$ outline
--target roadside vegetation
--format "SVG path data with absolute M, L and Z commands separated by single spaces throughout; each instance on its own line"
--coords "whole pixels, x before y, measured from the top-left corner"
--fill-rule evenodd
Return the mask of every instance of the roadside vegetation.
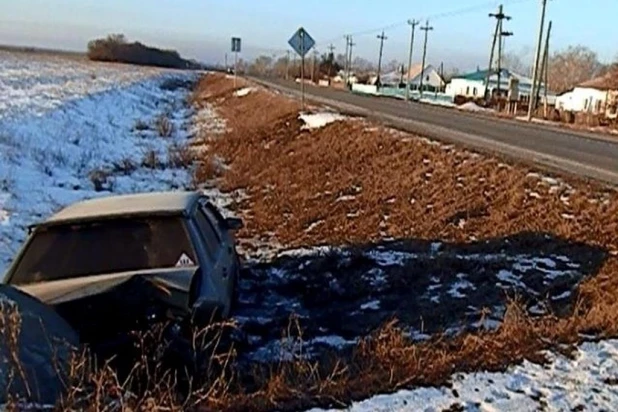
M 177 51 L 171 50 L 164 50 L 148 46 L 138 42 L 129 42 L 125 36 L 121 34 L 112 34 L 104 38 L 92 40 L 88 43 L 88 47 L 87 55 L 89 59 L 95 61 L 112 62 L 180 69 L 201 69 L 201 65 L 194 61 L 183 59 Z
M 394 317 L 376 325 L 351 351 L 326 353 L 316 360 L 303 357 L 303 321 L 292 316 L 282 334 L 282 342 L 296 341 L 292 359 L 284 357 L 269 364 L 235 365 L 239 348 L 223 346 L 221 337 L 235 324 L 222 324 L 199 336 L 209 336 L 196 345 L 210 355 L 202 374 L 194 380 L 162 363 L 160 342 L 155 331 L 141 337 L 143 355 L 124 377 L 113 366 L 91 364 L 87 354 L 79 354 L 73 363 L 67 398 L 60 403 L 60 409 L 107 410 L 202 410 L 241 411 L 298 410 L 316 406 L 342 407 L 375 394 L 428 385 L 447 385 L 454 372 L 501 371 L 526 359 L 543 363 L 546 349 L 568 354 L 580 341 L 618 336 L 618 214 L 618 193 L 601 185 L 569 177 L 551 178 L 525 165 L 433 142 L 360 119 L 349 119 L 312 130 L 303 130 L 297 102 L 260 88 L 241 98 L 235 96 L 231 80 L 220 74 L 203 77 L 191 99 L 196 108 L 209 104 L 227 121 L 227 131 L 222 135 L 197 136 L 208 148 L 194 177 L 198 183 L 217 177 L 223 191 L 245 190 L 247 197 L 236 207 L 247 223 L 237 236 L 249 255 L 256 250 L 252 240 L 268 233 L 272 240 L 293 248 L 326 245 L 357 245 L 389 238 L 478 244 L 495 237 L 530 233 L 585 244 L 603 251 L 603 259 L 596 271 L 579 284 L 568 303 L 547 314 L 533 317 L 520 297 L 504 295 L 506 310 L 501 323 L 494 329 L 450 335 L 440 332 L 419 343 L 411 340 L 404 325 Z M 185 164 L 193 161 L 196 154 L 170 148 L 169 163 Z M 20 322 L 10 311 L 0 311 L 4 324 Z M 531 246 L 549 249 L 552 243 L 539 241 Z M 228 167 L 214 168 L 214 159 L 221 159 Z M 400 280 L 402 287 L 407 286 L 403 272 Z

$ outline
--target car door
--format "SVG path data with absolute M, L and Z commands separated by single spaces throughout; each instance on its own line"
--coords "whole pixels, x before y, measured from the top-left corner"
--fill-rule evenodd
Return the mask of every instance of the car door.
M 231 294 L 234 281 L 236 266 L 234 243 L 226 227 L 226 223 L 223 217 L 219 213 L 215 213 L 204 201 L 201 206 L 204 213 L 212 225 L 218 239 L 221 251 L 220 257 L 222 266 L 225 270 L 224 277 L 224 281 L 228 292 Z
M 202 205 L 198 205 L 195 211 L 194 219 L 199 230 L 200 239 L 204 247 L 205 253 L 204 253 L 207 264 L 204 270 L 204 275 L 211 278 L 217 290 L 217 294 L 222 304 L 226 303 L 226 297 L 228 288 L 229 268 L 225 260 L 225 256 L 220 236 L 212 222 L 206 214 Z

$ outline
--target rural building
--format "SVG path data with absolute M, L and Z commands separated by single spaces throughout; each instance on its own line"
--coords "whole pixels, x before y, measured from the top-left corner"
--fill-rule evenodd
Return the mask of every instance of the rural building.
M 410 71 L 410 86 L 411 90 L 418 90 L 420 86 L 421 78 L 423 78 L 423 90 L 433 91 L 440 90 L 445 86 L 445 82 L 436 69 L 431 65 L 426 65 L 425 70 L 421 70 L 422 66 L 421 64 L 411 66 Z M 407 79 L 407 73 L 403 70 L 397 70 L 381 75 L 381 82 L 383 86 L 388 86 L 405 88 Z M 375 75 L 370 78 L 369 84 L 375 85 L 377 79 Z
M 488 70 L 477 70 L 477 71 L 453 77 L 449 84 L 446 87 L 446 94 L 453 96 L 462 96 L 472 98 L 483 98 L 487 79 Z M 500 70 L 500 89 L 504 95 L 506 94 L 512 81 L 518 83 L 518 98 L 515 100 L 528 100 L 532 89 L 532 79 L 528 77 L 512 72 L 507 69 Z M 496 70 L 489 78 L 488 91 L 492 97 L 497 92 L 498 86 L 498 74 Z M 544 94 L 544 84 L 541 83 L 540 93 L 541 99 Z M 549 97 L 554 97 L 548 94 L 548 102 L 551 102 Z
M 570 90 L 558 96 L 556 105 L 557 109 L 567 112 L 583 112 L 597 115 L 601 115 L 614 120 L 617 116 L 618 92 L 618 69 L 604 75 L 582 83 Z
M 336 83 L 344 83 L 346 75 L 345 70 L 340 70 L 335 77 L 333 77 L 332 81 Z M 348 79 L 348 83 L 353 84 L 358 83 L 358 79 L 355 73 L 351 71 Z

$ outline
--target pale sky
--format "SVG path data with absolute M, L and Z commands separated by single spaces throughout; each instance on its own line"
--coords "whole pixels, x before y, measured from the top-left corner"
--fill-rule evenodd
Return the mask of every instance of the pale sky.
M 428 62 L 438 66 L 443 61 L 446 67 L 456 66 L 464 70 L 487 65 L 488 52 L 495 21 L 487 15 L 495 11 L 500 1 L 466 0 L 429 0 L 421 1 L 398 0 L 365 1 L 355 0 L 307 0 L 296 2 L 284 0 L 0 0 L 0 43 L 78 50 L 85 50 L 88 40 L 111 33 L 124 33 L 132 40 L 138 40 L 156 46 L 177 49 L 183 56 L 213 63 L 222 62 L 230 46 L 230 36 L 240 36 L 243 40 L 243 57 L 252 58 L 260 54 L 279 56 L 285 53 L 288 39 L 299 26 L 303 26 L 316 39 L 318 51 L 323 52 L 332 41 L 336 53 L 345 51 L 344 34 L 355 34 L 355 55 L 376 61 L 380 43 L 376 37 L 383 28 L 388 39 L 384 46 L 384 61 L 396 59 L 406 63 L 409 31 L 406 19 L 429 20 L 434 30 L 429 32 L 427 56 Z M 611 61 L 618 53 L 616 17 L 618 13 L 618 0 L 548 0 L 547 20 L 553 20 L 552 49 L 578 44 L 587 45 L 595 50 L 603 61 Z M 505 29 L 515 34 L 506 41 L 506 51 L 533 51 L 536 39 L 540 14 L 540 0 L 503 0 L 505 13 L 513 18 L 505 24 Z M 414 61 L 420 62 L 423 40 L 421 32 L 416 34 Z

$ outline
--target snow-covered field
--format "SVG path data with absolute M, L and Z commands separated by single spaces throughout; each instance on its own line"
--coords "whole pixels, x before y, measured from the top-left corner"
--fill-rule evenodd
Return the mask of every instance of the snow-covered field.
M 197 78 L 197 73 L 138 68 L 131 66 L 102 64 L 18 54 L 3 53 L 0 57 L 0 275 L 4 272 L 25 238 L 27 226 L 45 218 L 60 208 L 78 200 L 117 193 L 163 190 L 186 187 L 190 182 L 190 173 L 173 162 L 173 149 L 185 143 L 189 137 L 193 112 L 184 101 L 189 92 L 188 85 Z

